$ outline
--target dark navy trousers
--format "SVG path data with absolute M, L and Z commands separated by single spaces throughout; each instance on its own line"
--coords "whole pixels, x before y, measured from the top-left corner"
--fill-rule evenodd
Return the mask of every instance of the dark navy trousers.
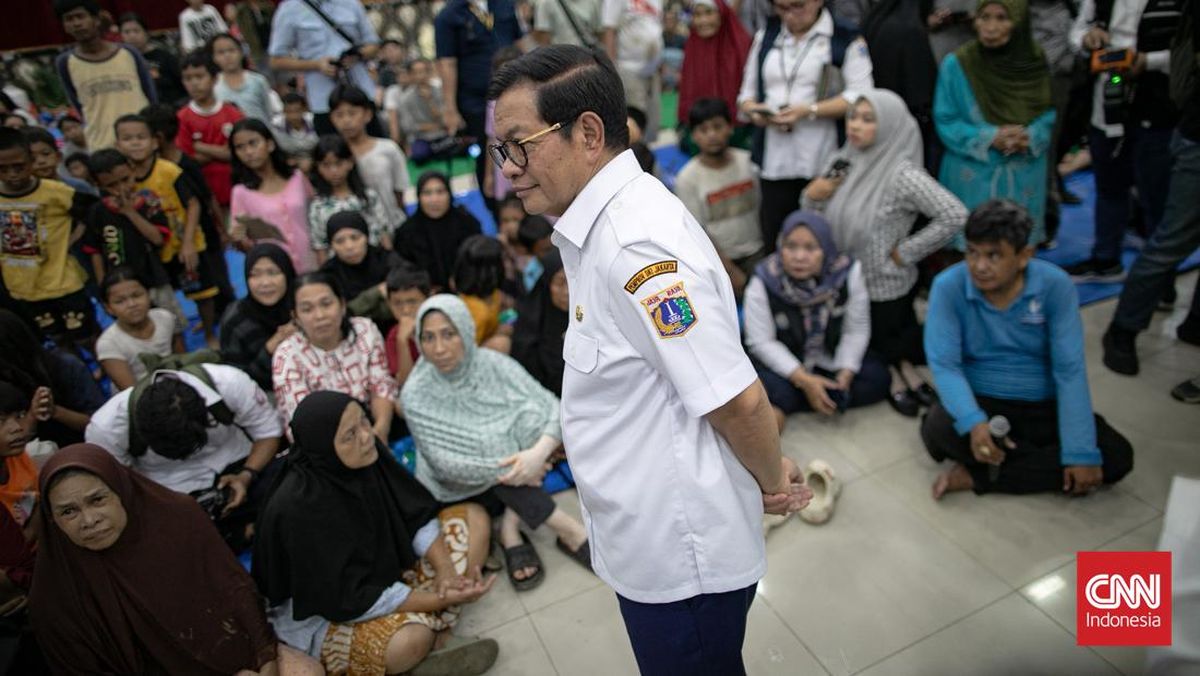
M 621 611 L 640 671 L 643 676 L 745 676 L 742 653 L 748 613 L 756 593 L 757 583 L 744 589 L 715 594 L 704 594 L 671 603 L 657 604 L 640 603 L 618 596 Z

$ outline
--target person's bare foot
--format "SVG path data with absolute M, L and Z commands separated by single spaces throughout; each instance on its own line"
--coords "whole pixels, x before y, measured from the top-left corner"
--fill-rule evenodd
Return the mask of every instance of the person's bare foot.
M 932 488 L 932 495 L 934 500 L 940 500 L 946 493 L 971 489 L 975 486 L 972 477 L 963 465 L 955 463 L 953 467 L 939 476 L 935 481 Z

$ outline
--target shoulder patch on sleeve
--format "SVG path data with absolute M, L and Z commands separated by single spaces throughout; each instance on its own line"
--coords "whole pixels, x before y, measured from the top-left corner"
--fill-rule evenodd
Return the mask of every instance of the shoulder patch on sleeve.
M 634 294 L 638 288 L 651 278 L 664 274 L 676 273 L 678 270 L 678 264 L 676 260 L 667 260 L 654 263 L 643 268 L 633 275 L 623 287 L 629 294 Z
M 660 338 L 669 338 L 682 336 L 696 324 L 697 318 L 694 308 L 684 289 L 684 282 L 680 281 L 665 289 L 642 299 L 640 303 L 648 314 Z

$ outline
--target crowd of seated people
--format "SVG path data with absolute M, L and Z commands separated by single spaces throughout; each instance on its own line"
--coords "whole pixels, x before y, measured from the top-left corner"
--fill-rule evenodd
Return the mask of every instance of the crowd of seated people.
M 564 454 L 559 414 L 565 334 L 577 315 L 549 218 L 529 215 L 501 184 L 538 140 L 496 138 L 479 94 L 496 62 L 548 42 L 573 41 L 608 53 L 620 70 L 646 166 L 654 157 L 664 49 L 682 50 L 678 139 L 689 158 L 670 182 L 721 258 L 742 310 L 744 341 L 782 429 L 811 421 L 792 414 L 889 416 L 882 401 L 913 421 L 933 461 L 947 464 L 931 489 L 936 500 L 953 491 L 1086 494 L 1131 472 L 1134 448 L 1090 404 L 1078 295 L 1067 272 L 1035 257 L 1062 196 L 1053 177 L 1064 133 L 1083 143 L 1084 128 L 1055 119 L 1063 112 L 1028 0 L 978 0 L 953 32 L 946 7 L 923 18 L 891 2 L 860 15 L 816 0 L 780 0 L 762 17 L 747 3 L 695 0 L 680 15 L 691 32 L 664 31 L 661 0 L 536 0 L 531 40 L 516 17 L 496 16 L 496 35 L 476 45 L 457 29 L 481 21 L 463 0 L 447 2 L 438 20 L 436 65 L 414 45 L 379 41 L 358 0 L 324 3 L 363 43 L 358 57 L 340 63 L 344 38 L 322 24 L 304 29 L 294 0 L 281 3 L 261 34 L 214 31 L 182 54 L 150 37 L 136 13 L 121 17 L 119 39 L 105 32 L 96 0 L 54 0 L 70 44 L 55 63 L 72 110 L 40 110 L 0 97 L 0 230 L 0 641 L 16 642 L 21 673 L 484 673 L 496 659 L 498 644 L 451 634 L 465 607 L 491 591 L 499 571 L 518 592 L 535 588 L 550 574 L 528 534 L 545 525 L 566 557 L 591 571 L 588 531 L 553 500 L 543 483 Z M 409 173 L 409 159 L 461 135 L 503 146 L 509 159 L 497 168 L 485 150 L 477 178 L 490 214 L 474 211 L 446 172 Z M 1195 177 L 1179 169 L 1165 185 L 1137 186 L 1155 237 L 1149 246 L 1181 251 Z M 1100 160 L 1104 240 L 1086 266 L 1092 279 L 1112 270 L 1116 206 L 1128 207 L 1132 158 Z M 1134 136 L 1131 145 L 1163 145 L 1161 129 L 1177 123 L 1182 154 L 1200 142 L 1200 85 Z M 1133 39 L 1100 30 L 1089 0 L 1064 39 L 1081 54 Z M 827 493 L 802 518 L 815 525 L 830 520 L 839 484 L 827 463 L 813 462 L 804 474 Z M 1111 330 L 1104 348 L 1136 373 L 1134 318 Z M 1136 56 L 1125 76 L 1162 88 L 1164 51 Z M 1100 116 L 1090 127 L 1093 147 L 1121 146 L 1121 130 Z M 871 62 L 910 53 L 921 57 L 908 69 Z M 1179 340 L 1195 344 L 1197 319 L 1196 300 Z M 1116 0 L 1123 31 L 1141 11 Z M 1138 297 L 1166 296 L 1155 280 Z M 1200 386 L 1175 394 L 1195 404 Z M 197 18 L 213 8 L 188 1 Z M 567 120 L 543 133 L 570 133 Z

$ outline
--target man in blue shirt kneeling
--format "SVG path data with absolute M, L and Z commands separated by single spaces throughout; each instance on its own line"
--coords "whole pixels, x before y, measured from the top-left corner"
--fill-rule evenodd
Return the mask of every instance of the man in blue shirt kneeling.
M 941 273 L 932 285 L 924 334 L 925 348 L 941 401 L 932 407 L 922 424 L 922 438 L 933 459 L 953 461 L 953 467 L 939 477 L 932 488 L 935 500 L 952 491 L 1023 493 L 1055 491 L 1083 496 L 1100 485 L 1120 481 L 1133 467 L 1131 443 L 1092 410 L 1085 363 L 1083 333 L 1076 290 L 1067 273 L 1053 264 L 1033 258 L 1033 247 L 1026 245 L 1033 223 L 1023 208 L 1008 200 L 992 200 L 977 207 L 966 223 L 967 259 Z M 992 436 L 1004 425 L 988 427 L 998 417 L 1006 418 L 1011 430 L 1004 436 Z

